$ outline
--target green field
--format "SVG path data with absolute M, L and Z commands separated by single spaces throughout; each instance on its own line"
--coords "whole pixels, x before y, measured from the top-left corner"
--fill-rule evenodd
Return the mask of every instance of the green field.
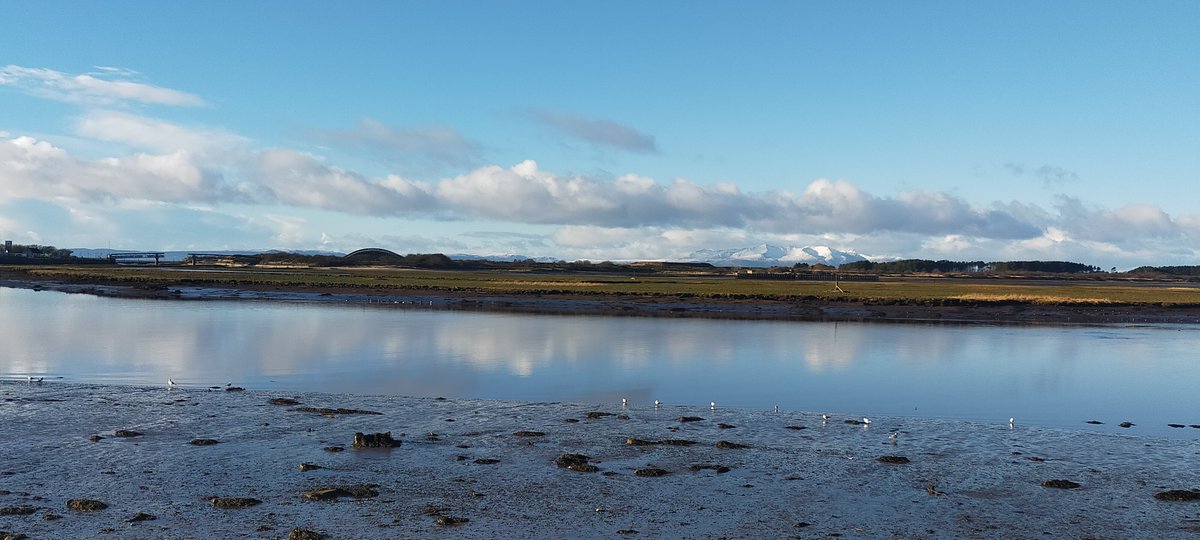
M 84 283 L 113 284 L 152 287 L 190 286 L 364 290 L 384 292 L 415 291 L 459 293 L 567 295 L 697 298 L 712 300 L 788 301 L 797 299 L 880 303 L 1098 305 L 1200 306 L 1200 287 L 1168 283 L 1045 279 L 886 278 L 877 282 L 841 282 L 839 292 L 832 282 L 741 280 L 726 276 L 647 275 L 538 273 L 505 271 L 445 271 L 402 269 L 264 269 L 260 268 L 216 269 L 92 266 L 43 266 L 35 267 L 4 267 L 7 277 Z

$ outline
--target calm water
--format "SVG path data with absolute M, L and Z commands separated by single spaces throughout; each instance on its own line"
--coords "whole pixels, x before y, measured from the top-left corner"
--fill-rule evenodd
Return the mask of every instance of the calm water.
M 128 300 L 0 288 L 0 377 L 47 376 L 47 380 L 163 384 L 168 378 L 192 386 L 235 384 L 254 389 L 610 403 L 626 396 L 635 407 L 657 400 L 706 408 L 711 399 L 720 406 L 833 412 L 965 419 L 1006 424 L 1009 415 L 1026 424 L 1181 437 L 1200 437 L 1200 429 L 1170 429 L 1166 423 L 1200 424 L 1200 326 L 1019 327 L 685 320 L 492 314 L 295 303 Z M 1128 432 L 1115 426 L 1125 419 L 1139 424 Z M 1083 424 L 1092 419 L 1107 422 L 1102 427 Z

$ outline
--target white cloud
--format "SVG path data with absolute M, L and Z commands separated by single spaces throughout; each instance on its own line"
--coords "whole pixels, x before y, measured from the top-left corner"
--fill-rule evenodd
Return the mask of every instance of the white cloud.
M 84 114 L 76 121 L 76 132 L 81 136 L 107 142 L 121 143 L 135 148 L 163 152 L 185 150 L 200 154 L 214 154 L 239 151 L 248 144 L 248 140 L 235 134 L 221 130 L 192 129 L 158 119 L 113 110 L 94 110 Z
M 0 85 L 11 86 L 36 96 L 77 104 L 109 106 L 132 102 L 150 104 L 180 106 L 201 106 L 205 102 L 199 97 L 189 93 L 158 86 L 126 80 L 133 73 L 113 68 L 101 68 L 102 73 L 73 75 L 46 68 L 30 68 L 10 64 L 0 68 Z
M 428 126 L 416 128 L 403 128 L 389 125 L 371 118 L 362 118 L 356 127 L 346 130 L 318 130 L 313 132 L 313 138 L 325 143 L 353 149 L 363 149 L 384 163 L 406 166 L 413 166 L 426 170 L 437 170 L 450 166 L 459 167 L 477 164 L 480 160 L 481 146 L 452 128 L 444 126 Z
M 589 118 L 580 115 L 543 109 L 535 109 L 524 112 L 524 116 L 540 124 L 551 128 L 560 133 L 596 146 L 609 147 L 636 153 L 658 153 L 658 148 L 654 137 L 629 126 L 609 120 Z

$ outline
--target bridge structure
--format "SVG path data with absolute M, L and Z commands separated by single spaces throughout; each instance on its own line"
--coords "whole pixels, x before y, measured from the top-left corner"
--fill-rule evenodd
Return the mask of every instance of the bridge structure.
M 113 262 L 119 264 L 125 263 L 129 264 L 138 263 L 148 263 L 149 259 L 153 259 L 155 266 L 159 265 L 160 260 L 165 256 L 165 252 L 123 252 L 121 253 L 113 253 L 108 255 L 108 259 Z
M 188 253 L 188 257 L 183 260 L 189 262 L 192 266 L 196 266 L 202 262 L 207 263 L 216 263 L 225 261 L 233 263 L 251 263 L 256 261 L 258 258 L 252 255 L 228 254 L 198 253 Z

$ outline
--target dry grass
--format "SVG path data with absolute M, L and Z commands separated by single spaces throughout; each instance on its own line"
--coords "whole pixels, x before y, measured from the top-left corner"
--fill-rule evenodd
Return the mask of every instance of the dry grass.
M 1015 294 L 989 294 L 974 293 L 948 297 L 949 299 L 979 302 L 1011 302 L 1046 305 L 1109 305 L 1115 303 L 1112 299 L 1104 298 L 1097 298 L 1075 297 L 1043 295 Z

